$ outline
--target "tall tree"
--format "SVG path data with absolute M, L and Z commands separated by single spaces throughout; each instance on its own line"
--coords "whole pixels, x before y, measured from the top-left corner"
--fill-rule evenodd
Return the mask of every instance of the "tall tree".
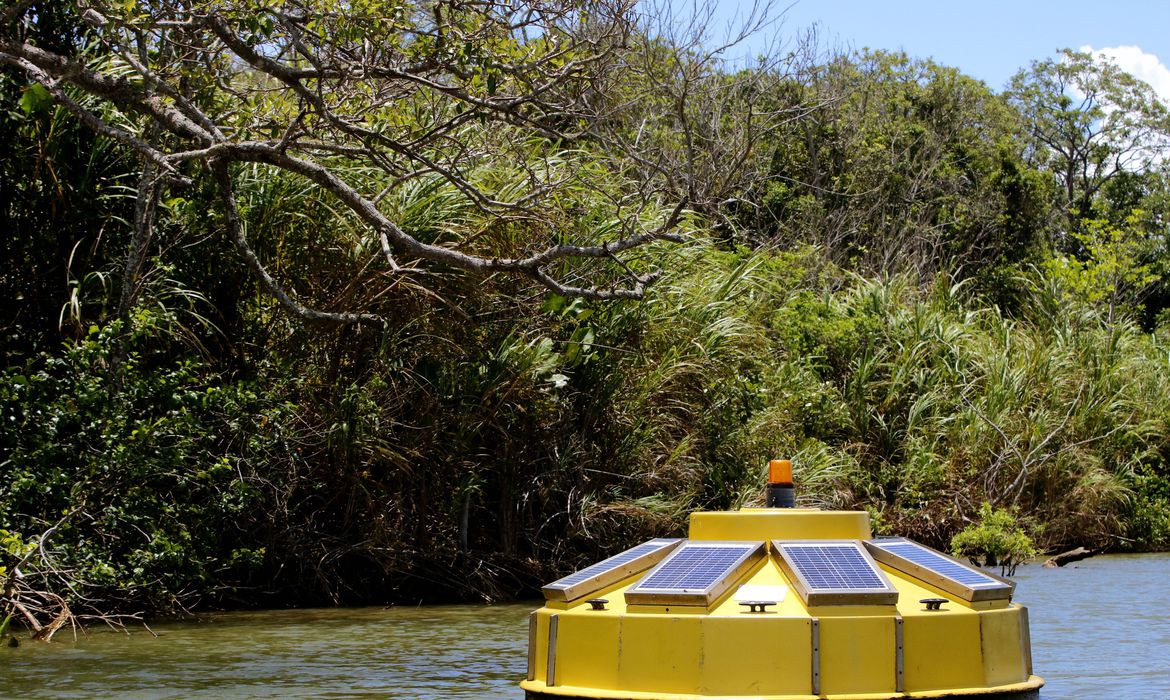
M 1093 201 L 1104 185 L 1124 173 L 1146 170 L 1162 158 L 1170 147 L 1170 111 L 1149 85 L 1126 72 L 1106 57 L 1064 49 L 1059 58 L 1036 61 L 1013 77 L 1006 97 L 1020 110 L 1029 126 L 1034 143 L 1031 153 L 1035 163 L 1051 170 L 1060 184 L 1071 230 L 1076 229 L 1078 220 L 1093 216 Z
M 842 262 L 890 272 L 910 268 L 927 275 L 946 265 L 976 268 L 997 262 L 1002 257 L 1018 257 L 1031 241 L 1039 222 L 1033 207 L 1037 194 L 1031 175 L 1020 161 L 1016 117 L 988 87 L 952 68 L 894 53 L 867 52 L 835 59 L 810 76 L 805 85 L 789 85 L 786 89 L 803 91 L 804 113 L 788 122 L 772 142 L 772 178 L 756 196 L 761 205 L 749 215 L 762 238 L 816 243 Z
M 381 322 L 377 315 L 358 309 L 321 310 L 300 299 L 250 244 L 236 191 L 243 166 L 274 168 L 305 179 L 363 223 L 381 251 L 380 283 L 437 269 L 522 275 L 555 292 L 601 299 L 639 297 L 657 273 L 629 257 L 629 251 L 659 239 L 680 240 L 674 230 L 685 204 L 675 201 L 671 215 L 646 218 L 642 213 L 663 203 L 651 184 L 618 204 L 620 225 L 604 232 L 559 230 L 572 218 L 556 197 L 566 180 L 587 180 L 590 173 L 566 173 L 555 164 L 556 149 L 604 129 L 604 89 L 615 84 L 611 74 L 622 66 L 638 21 L 628 0 L 531 2 L 514 5 L 360 0 L 343 5 L 323 0 L 297 0 L 280 4 L 186 0 L 165 3 L 82 1 L 68 4 L 88 28 L 80 48 L 46 47 L 30 39 L 30 29 L 41 19 L 35 2 L 22 0 L 0 11 L 0 64 L 15 68 L 33 82 L 32 93 L 54 101 L 102 136 L 132 148 L 144 162 L 120 308 L 129 306 L 161 184 L 173 189 L 208 177 L 216 189 L 223 228 L 261 284 L 292 314 L 304 320 L 350 323 Z M 506 224 L 553 232 L 507 250 L 475 240 L 427 240 L 402 228 L 381 204 L 396 187 L 430 177 L 454 187 L 470 205 Z M 525 170 L 529 185 L 520 193 L 501 191 L 471 177 L 476 168 L 502 163 Z

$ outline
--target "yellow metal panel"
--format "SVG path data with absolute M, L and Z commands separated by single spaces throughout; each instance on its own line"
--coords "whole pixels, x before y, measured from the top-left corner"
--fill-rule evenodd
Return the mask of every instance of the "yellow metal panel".
M 702 606 L 684 605 L 640 604 L 633 604 L 626 607 L 628 613 L 640 615 L 657 615 L 680 616 L 702 617 L 708 614 L 708 608 Z
M 801 599 L 777 565 L 774 557 L 770 557 L 746 579 L 730 589 L 729 594 L 716 603 L 709 613 L 713 616 L 738 616 L 746 614 L 743 607 L 738 604 L 736 593 L 740 585 L 766 586 L 785 589 L 782 600 L 777 600 L 777 606 L 769 608 L 769 613 L 774 613 L 780 617 L 806 617 L 808 612 Z
M 993 686 L 1021 682 L 1028 679 L 1028 674 L 1021 635 L 1021 611 L 1017 605 L 1009 609 L 980 612 L 979 618 L 981 623 L 983 662 L 986 685 Z
M 695 512 L 690 517 L 689 537 L 693 540 L 751 540 L 764 541 L 772 539 L 868 539 L 872 536 L 867 512 L 821 511 L 798 509 L 771 509 L 755 508 L 732 512 Z
M 696 616 L 671 616 L 647 615 L 625 617 L 621 623 L 618 680 L 623 690 L 668 693 L 692 694 L 699 687 L 703 655 L 702 617 Z
M 560 616 L 558 628 L 557 665 L 556 684 L 602 689 L 617 689 L 620 647 L 615 643 L 620 633 L 620 617 L 598 611 L 593 614 L 586 613 Z
M 871 617 L 822 616 L 820 612 L 829 610 L 826 606 L 816 608 L 813 614 L 820 619 L 820 692 L 826 695 L 853 693 L 896 693 L 896 671 L 895 622 L 893 616 Z
M 974 688 L 983 685 L 983 671 L 981 662 L 980 632 L 978 614 L 963 610 L 951 610 L 905 616 L 903 628 L 904 650 L 904 673 L 905 691 L 912 692 L 951 688 Z
M 746 695 L 751 696 L 774 695 L 807 695 L 811 693 L 811 670 L 812 666 L 810 620 L 806 618 L 781 618 L 772 614 L 745 614 L 739 617 L 713 617 L 705 619 L 702 624 L 706 646 L 702 662 L 702 694 L 712 696 Z

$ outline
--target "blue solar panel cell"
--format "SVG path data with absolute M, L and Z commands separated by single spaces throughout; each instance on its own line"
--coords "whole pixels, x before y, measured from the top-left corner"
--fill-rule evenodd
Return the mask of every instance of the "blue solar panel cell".
M 839 540 L 835 541 L 773 541 L 781 559 L 780 563 L 791 583 L 807 605 L 892 605 L 898 601 L 898 592 L 888 581 L 858 540 Z
M 1015 586 L 1011 582 L 991 575 L 972 566 L 967 565 L 928 547 L 904 538 L 885 538 L 865 542 L 872 555 L 887 566 L 970 602 L 999 599 L 1010 599 Z
M 763 542 L 707 542 L 685 542 L 625 593 L 627 604 L 709 605 L 730 587 L 762 553 Z
M 661 589 L 702 590 L 707 588 L 724 576 L 727 571 L 748 551 L 750 547 L 726 547 L 695 545 L 686 545 L 662 566 L 637 584 L 636 589 Z
M 589 593 L 603 588 L 629 576 L 650 568 L 663 559 L 681 540 L 660 538 L 646 542 L 573 573 L 544 586 L 543 590 L 547 599 L 566 601 L 577 599 Z
M 1001 582 L 971 568 L 962 565 L 924 548 L 908 542 L 881 544 L 877 545 L 883 549 L 937 573 L 969 586 L 1003 586 Z
M 859 549 L 852 545 L 826 546 L 800 546 L 786 548 L 797 568 L 804 576 L 811 588 L 820 589 L 860 589 L 885 588 L 884 583 L 872 564 L 864 557 Z

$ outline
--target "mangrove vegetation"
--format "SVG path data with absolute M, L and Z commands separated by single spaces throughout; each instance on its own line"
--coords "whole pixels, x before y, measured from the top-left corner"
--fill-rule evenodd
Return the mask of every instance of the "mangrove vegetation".
M 761 5 L 727 39 L 708 33 L 709 17 L 619 0 L 498 3 L 297 0 L 273 1 L 12 0 L 0 8 L 0 219 L 7 233 L 0 270 L 0 614 L 46 638 L 73 618 L 230 607 L 507 599 L 532 594 L 542 582 L 649 537 L 681 533 L 690 511 L 760 504 L 768 458 L 794 460 L 801 504 L 869 510 L 877 528 L 951 550 L 985 560 L 1078 546 L 1099 550 L 1170 549 L 1170 111 L 1149 87 L 1102 58 L 1069 51 L 1026 65 L 1002 91 L 933 61 L 883 51 L 838 52 L 791 34 Z M 775 36 L 774 47 L 750 64 L 726 62 L 724 47 L 752 31 Z

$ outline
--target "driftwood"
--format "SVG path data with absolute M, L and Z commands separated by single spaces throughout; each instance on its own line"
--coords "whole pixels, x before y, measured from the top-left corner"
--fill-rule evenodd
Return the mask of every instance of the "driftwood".
M 46 625 L 34 633 L 32 639 L 36 641 L 50 642 L 53 636 L 66 622 L 73 623 L 75 618 L 72 612 L 64 599 L 60 596 L 50 593 L 44 593 L 43 595 L 53 600 L 57 606 L 57 612 L 54 618 Z
M 36 641 L 49 642 L 57 631 L 66 624 L 76 627 L 77 619 L 67 602 L 62 596 L 49 590 L 52 578 L 60 576 L 46 547 L 51 537 L 71 518 L 81 510 L 77 507 L 67 513 L 57 522 L 34 539 L 33 545 L 12 568 L 6 579 L 0 582 L 0 616 L 4 616 L 6 624 L 19 620 L 32 634 L 31 638 Z M 45 586 L 33 585 L 34 580 L 41 581 Z M 26 567 L 32 567 L 27 573 L 21 570 Z
M 1101 550 L 1088 549 L 1084 547 L 1077 547 L 1077 548 L 1058 554 L 1048 559 L 1043 565 L 1046 568 L 1056 568 L 1097 555 Z

